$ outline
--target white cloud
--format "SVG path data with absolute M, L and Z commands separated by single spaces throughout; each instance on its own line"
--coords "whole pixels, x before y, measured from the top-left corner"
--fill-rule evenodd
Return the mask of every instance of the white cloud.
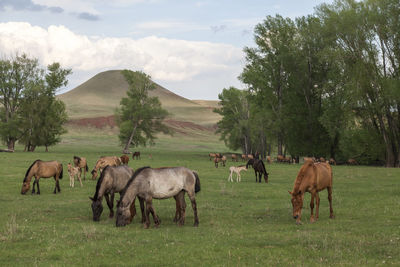
M 93 37 L 76 34 L 64 26 L 51 26 L 46 29 L 26 23 L 16 22 L 0 23 L 0 51 L 5 55 L 25 52 L 30 56 L 37 57 L 45 65 L 56 61 L 61 63 L 63 67 L 72 68 L 73 72 L 94 72 L 109 69 L 119 69 L 126 68 L 134 70 L 143 70 L 155 79 L 159 81 L 177 82 L 181 81 L 188 82 L 198 77 L 211 76 L 215 78 L 230 76 L 236 77 L 240 73 L 243 54 L 241 49 L 231 45 L 206 42 L 199 42 L 162 38 L 155 36 L 151 36 L 135 40 L 130 38 Z M 234 83 L 227 81 L 227 85 Z

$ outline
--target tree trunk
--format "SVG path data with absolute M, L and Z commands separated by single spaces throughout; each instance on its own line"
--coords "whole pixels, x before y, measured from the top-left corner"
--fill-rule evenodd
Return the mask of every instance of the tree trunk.
M 48 146 L 46 144 L 45 148 L 45 152 L 48 152 Z
M 7 146 L 9 150 L 14 150 L 15 146 L 15 140 L 13 139 L 9 139 L 7 143 Z
M 281 134 L 279 132 L 278 137 L 278 155 L 283 155 L 283 139 Z
M 123 150 L 124 151 L 128 151 L 129 149 L 129 147 L 132 141 L 136 131 L 138 125 L 136 124 L 135 124 L 131 134 Z

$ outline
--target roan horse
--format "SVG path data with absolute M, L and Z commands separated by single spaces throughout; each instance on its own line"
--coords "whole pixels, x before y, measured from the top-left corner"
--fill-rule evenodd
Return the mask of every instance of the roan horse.
M 113 206 L 115 193 L 121 193 L 134 172 L 131 168 L 125 165 L 120 166 L 106 166 L 103 170 L 97 183 L 95 193 L 93 197 L 89 197 L 92 201 L 91 205 L 93 213 L 93 221 L 99 221 L 101 214 L 103 210 L 102 201 L 103 195 L 105 198 L 108 206 L 110 210 L 109 218 L 112 218 L 114 215 Z M 135 201 L 133 201 L 130 208 L 131 216 L 128 222 L 131 222 L 136 213 L 135 205 Z M 144 217 L 143 212 L 142 213 L 142 217 Z
M 259 177 L 258 182 L 261 183 L 261 176 L 264 175 L 264 179 L 267 184 L 268 182 L 268 177 L 269 173 L 267 172 L 263 161 L 261 160 L 255 159 L 251 159 L 247 162 L 246 167 L 247 170 L 248 166 L 252 166 L 255 172 L 256 181 L 257 183 L 257 174 L 260 174 L 258 175 Z
M 180 226 L 184 224 L 185 216 L 185 212 L 184 193 L 187 192 L 194 212 L 194 226 L 198 226 L 199 222 L 197 214 L 197 207 L 195 197 L 195 193 L 200 192 L 200 181 L 197 173 L 184 167 L 169 167 L 154 169 L 147 167 L 142 167 L 135 172 L 122 193 L 118 204 L 116 226 L 125 226 L 129 220 L 129 207 L 137 195 L 138 196 L 146 201 L 146 218 L 144 227 L 148 229 L 150 224 L 149 217 L 150 212 L 152 213 L 156 227 L 158 227 L 160 222 L 152 205 L 152 199 L 164 199 L 172 197 L 176 197 L 177 202 L 180 210 L 179 223 Z
M 26 194 L 30 187 L 31 180 L 33 176 L 35 177 L 35 181 L 34 181 L 32 190 L 32 194 L 35 194 L 35 186 L 37 183 L 37 194 L 40 194 L 39 181 L 40 178 L 47 178 L 54 177 L 55 183 L 54 194 L 61 191 L 59 184 L 59 179 L 62 179 L 63 175 L 63 168 L 62 164 L 57 161 L 47 161 L 35 160 L 28 169 L 25 175 L 22 186 L 21 194 Z
M 84 170 L 84 180 L 86 180 L 85 175 L 86 177 L 86 172 L 88 172 L 88 167 L 86 159 L 87 158 L 74 156 L 73 163 L 74 161 L 74 166 L 79 168 L 79 173 L 81 177 L 82 173 L 82 167 Z
M 299 172 L 296 178 L 292 192 L 289 191 L 292 197 L 291 200 L 293 208 L 293 217 L 296 221 L 297 224 L 301 224 L 301 211 L 303 206 L 304 194 L 305 192 L 309 192 L 311 195 L 311 200 L 310 204 L 311 212 L 310 222 L 314 222 L 318 219 L 319 215 L 319 209 L 320 199 L 318 193 L 326 188 L 328 191 L 328 197 L 330 208 L 330 218 L 334 218 L 332 204 L 332 171 L 331 166 L 327 163 L 314 163 L 311 159 L 307 159 L 304 163 Z M 313 214 L 314 204 L 314 198 L 316 201 L 316 214 L 315 219 Z

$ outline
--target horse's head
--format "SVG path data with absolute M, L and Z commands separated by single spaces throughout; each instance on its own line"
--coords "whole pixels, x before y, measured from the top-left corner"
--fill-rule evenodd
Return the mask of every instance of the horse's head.
M 101 199 L 94 200 L 96 199 L 89 197 L 92 201 L 91 208 L 92 208 L 93 216 L 93 221 L 100 221 L 100 217 L 103 210 L 102 201 Z
M 129 209 L 129 205 L 127 206 L 123 206 L 121 202 L 121 200 L 118 204 L 116 221 L 116 225 L 117 227 L 124 226 L 130 223 L 131 219 L 131 214 Z
M 304 194 L 305 193 L 300 191 L 296 192 L 291 192 L 289 191 L 292 197 L 291 199 L 293 210 L 293 218 L 296 219 L 296 223 L 299 224 L 301 223 L 301 212 L 303 204 Z
M 270 173 L 266 172 L 264 174 L 264 179 L 267 184 L 268 182 L 268 178 L 269 174 Z
M 95 180 L 97 176 L 97 170 L 93 169 L 91 172 L 92 176 L 92 180 Z
M 26 193 L 30 188 L 30 182 L 28 182 L 25 178 L 22 185 L 21 194 L 26 194 Z

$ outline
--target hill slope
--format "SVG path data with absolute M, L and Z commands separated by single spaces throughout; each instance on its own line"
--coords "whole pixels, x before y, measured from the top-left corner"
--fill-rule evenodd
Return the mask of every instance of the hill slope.
M 98 74 L 74 89 L 58 96 L 57 97 L 66 103 L 68 115 L 73 120 L 86 118 L 107 117 L 113 115 L 115 108 L 119 106 L 121 98 L 126 96 L 128 85 L 120 70 L 112 70 L 104 72 Z M 150 92 L 149 95 L 158 97 L 163 107 L 171 113 L 170 119 L 181 121 L 190 122 L 204 126 L 211 127 L 220 119 L 219 115 L 211 111 L 215 103 L 206 101 L 201 101 L 197 103 L 177 95 L 157 84 L 156 89 Z M 211 106 L 206 103 L 213 103 Z

